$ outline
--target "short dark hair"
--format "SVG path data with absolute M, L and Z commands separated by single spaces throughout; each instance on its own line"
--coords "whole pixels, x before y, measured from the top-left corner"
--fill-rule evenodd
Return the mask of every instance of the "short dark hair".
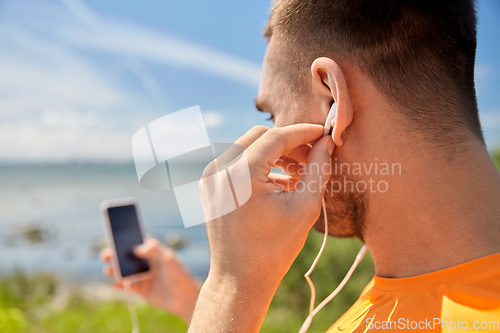
M 289 64 L 294 88 L 303 89 L 313 60 L 321 56 L 334 56 L 359 68 L 371 80 L 390 103 L 402 111 L 409 127 L 426 134 L 432 141 L 453 145 L 470 137 L 471 131 L 484 145 L 484 140 L 479 119 L 474 82 L 474 69 L 476 46 L 476 27 L 477 21 L 474 0 L 275 0 L 264 36 L 279 35 L 281 51 L 290 53 L 284 60 Z

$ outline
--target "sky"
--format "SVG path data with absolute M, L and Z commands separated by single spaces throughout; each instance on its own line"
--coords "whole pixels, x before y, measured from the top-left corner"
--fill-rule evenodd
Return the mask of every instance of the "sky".
M 252 103 L 258 90 L 262 62 L 266 47 L 261 35 L 269 14 L 269 0 L 220 0 L 216 1 L 194 0 L 175 1 L 165 0 L 0 0 L 0 163 L 128 162 L 132 161 L 131 136 L 144 125 L 166 114 L 196 105 L 200 106 L 212 142 L 232 142 L 253 126 L 259 124 L 272 125 L 265 115 L 256 111 Z M 478 45 L 476 67 L 476 87 L 481 118 L 488 148 L 500 147 L 500 5 L 493 0 L 484 0 L 479 3 Z

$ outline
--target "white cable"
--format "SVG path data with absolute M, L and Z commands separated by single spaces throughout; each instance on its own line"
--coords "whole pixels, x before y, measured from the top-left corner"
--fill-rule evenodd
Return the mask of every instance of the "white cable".
M 313 312 L 314 308 L 316 294 L 315 287 L 312 281 L 309 276 L 310 276 L 321 256 L 326 244 L 328 236 L 328 226 L 326 214 L 326 210 L 325 206 L 324 197 L 322 199 L 322 205 L 325 224 L 324 229 L 325 227 L 325 232 L 323 241 L 320 249 L 317 255 L 310 268 L 305 274 L 304 276 L 306 280 L 309 285 L 311 291 L 310 308 L 309 313 L 311 314 Z
M 315 308 L 314 307 L 316 295 L 316 291 L 313 283 L 309 276 L 313 271 L 322 254 L 327 242 L 328 234 L 328 224 L 327 215 L 324 197 L 322 199 L 322 207 L 324 218 L 325 227 L 324 228 L 325 232 L 323 242 L 319 251 L 309 270 L 306 272 L 304 276 L 311 290 L 311 296 L 309 314 L 298 333 L 305 333 L 308 329 L 314 316 L 328 303 L 341 291 L 366 253 L 366 245 L 363 245 L 358 253 L 354 262 L 344 278 L 336 289 L 324 300 Z M 336 105 L 334 102 L 330 109 L 324 128 L 324 136 L 329 134 L 332 125 L 332 121 L 336 115 Z
M 126 293 L 126 299 L 128 304 L 129 312 L 131 318 L 132 326 L 132 333 L 138 333 L 140 332 L 140 328 L 138 316 L 135 304 L 133 299 L 133 295 L 131 289 L 130 280 L 129 282 L 126 278 L 123 283 L 126 290 L 125 295 Z
M 311 291 L 311 298 L 309 315 L 304 322 L 299 332 L 300 333 L 306 333 L 311 323 L 314 316 L 328 303 L 340 292 L 348 281 L 361 260 L 362 260 L 367 251 L 366 246 L 367 245 L 363 245 L 358 253 L 354 262 L 344 278 L 336 289 L 315 308 L 314 309 L 315 297 L 315 289 L 314 285 L 309 277 L 316 265 L 325 247 L 328 233 L 328 226 L 325 203 L 323 197 L 322 202 L 323 213 L 325 224 L 325 236 L 322 245 L 318 254 L 311 267 L 305 275 L 305 277 L 310 287 Z
M 325 236 L 322 245 L 316 258 L 308 271 L 304 275 L 310 287 L 311 291 L 311 298 L 309 315 L 304 322 L 299 332 L 300 333 L 305 333 L 308 329 L 311 323 L 314 316 L 327 304 L 340 292 L 348 281 L 361 260 L 362 260 L 367 250 L 365 245 L 363 245 L 357 255 L 355 260 L 353 264 L 344 278 L 336 289 L 315 308 L 314 309 L 315 298 L 316 294 L 314 285 L 311 280 L 309 276 L 314 269 L 325 247 L 328 234 L 328 226 L 325 203 L 323 197 L 322 202 L 323 213 L 325 224 Z

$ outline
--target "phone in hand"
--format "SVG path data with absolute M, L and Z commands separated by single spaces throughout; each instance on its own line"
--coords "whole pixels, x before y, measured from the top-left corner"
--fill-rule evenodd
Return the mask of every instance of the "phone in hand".
M 100 206 L 104 224 L 105 224 L 109 247 L 114 251 L 111 262 L 116 280 L 128 279 L 135 280 L 146 277 L 150 270 L 149 262 L 134 255 L 133 250 L 134 247 L 144 242 L 144 237 L 142 221 L 139 214 L 137 201 L 133 198 L 117 199 L 104 201 Z

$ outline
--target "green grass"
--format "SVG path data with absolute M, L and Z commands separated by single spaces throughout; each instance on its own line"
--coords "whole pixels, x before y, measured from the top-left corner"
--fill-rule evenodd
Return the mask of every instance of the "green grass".
M 113 333 L 131 332 L 131 323 L 127 306 L 125 302 L 115 300 L 102 302 L 85 300 L 75 294 L 71 296 L 66 306 L 62 309 L 57 309 L 50 304 L 54 297 L 57 284 L 55 278 L 48 275 L 37 274 L 29 276 L 18 272 L 12 276 L 0 279 L 0 332 L 5 333 Z M 141 331 L 154 333 L 167 332 L 186 332 L 186 325 L 181 319 L 145 304 L 139 304 L 137 309 L 141 325 Z
M 116 301 L 111 301 L 99 303 L 85 301 L 80 299 L 74 299 L 67 308 L 61 311 L 52 311 L 42 318 L 35 321 L 32 326 L 30 332 L 73 332 L 84 333 L 111 332 L 122 333 L 131 331 L 131 324 L 128 309 L 124 302 Z M 149 332 L 153 333 L 166 332 L 186 332 L 186 324 L 180 319 L 148 305 L 140 305 L 137 309 L 142 332 Z
M 491 152 L 490 154 L 498 170 L 499 169 L 500 171 L 500 147 Z
M 57 287 L 57 281 L 53 276 L 40 274 L 28 275 L 18 272 L 11 276 L 0 278 L 0 332 L 5 333 L 120 333 L 131 331 L 131 325 L 127 304 L 121 300 L 91 301 L 81 298 L 75 293 L 69 300 L 64 308 L 60 309 L 52 306 Z M 311 232 L 305 246 L 281 284 L 274 298 L 263 326 L 261 332 L 297 332 L 307 315 L 310 293 L 303 275 L 308 269 L 321 244 L 322 235 L 316 232 Z M 318 303 L 334 289 L 346 273 L 361 245 L 358 240 L 346 240 L 330 239 L 326 249 L 312 276 L 317 288 Z M 317 315 L 309 332 L 324 332 L 356 299 L 364 286 L 374 274 L 369 257 L 362 262 L 349 283 L 336 299 Z M 143 303 L 138 303 L 138 311 L 142 332 L 148 333 L 165 332 L 186 332 L 186 325 L 181 319 Z

